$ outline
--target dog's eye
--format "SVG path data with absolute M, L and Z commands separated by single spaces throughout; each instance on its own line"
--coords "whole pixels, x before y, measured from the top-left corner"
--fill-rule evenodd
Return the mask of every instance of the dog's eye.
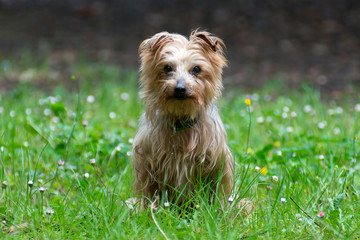
M 196 76 L 197 75 L 201 72 L 201 68 L 199 66 L 195 66 L 192 71 L 192 74 Z
M 173 71 L 172 67 L 169 65 L 165 65 L 164 67 L 164 71 L 167 75 L 168 74 Z

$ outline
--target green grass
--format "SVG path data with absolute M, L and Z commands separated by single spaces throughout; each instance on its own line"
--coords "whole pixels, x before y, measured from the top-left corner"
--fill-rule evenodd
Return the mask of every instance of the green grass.
M 219 104 L 223 121 L 226 125 L 231 149 L 236 161 L 236 183 L 239 188 L 239 197 L 244 197 L 256 203 L 255 211 L 249 216 L 242 216 L 235 207 L 223 208 L 218 200 L 212 205 L 208 204 L 205 197 L 197 196 L 199 205 L 196 211 L 187 217 L 181 217 L 174 207 L 165 208 L 161 207 L 152 214 L 149 209 L 140 213 L 133 213 L 123 202 L 134 195 L 131 162 L 131 142 L 136 132 L 137 120 L 143 110 L 137 96 L 137 73 L 131 70 L 122 70 L 117 66 L 83 61 L 71 67 L 68 73 L 62 76 L 68 87 L 54 86 L 39 90 L 38 78 L 47 79 L 54 75 L 52 66 L 46 62 L 31 61 L 31 56 L 25 56 L 9 68 L 0 70 L 0 80 L 22 76 L 22 82 L 13 90 L 0 93 L 0 178 L 2 185 L 0 192 L 0 238 L 67 239 L 99 238 L 106 239 L 163 239 L 160 229 L 171 239 L 266 239 L 303 238 L 310 239 L 333 238 L 354 239 L 360 235 L 360 176 L 359 141 L 355 138 L 360 135 L 360 112 L 355 110 L 355 104 L 360 102 L 359 97 L 327 102 L 320 101 L 320 93 L 306 86 L 297 91 L 280 91 L 277 85 L 270 85 L 252 92 L 251 116 L 245 103 L 246 93 L 239 90 L 228 91 Z M 266 175 L 260 173 L 257 167 L 268 169 Z M 59 158 L 66 163 L 62 166 L 58 165 Z M 95 166 L 89 163 L 93 157 L 96 161 Z M 31 188 L 28 184 L 29 179 L 35 183 Z M 249 142 L 248 137 L 250 116 L 251 120 Z M 46 187 L 45 192 L 41 193 L 39 187 Z M 316 216 L 321 212 L 325 213 L 323 218 Z M 83 126 L 82 121 L 87 120 L 89 125 Z M 273 181 L 273 176 L 278 176 L 278 181 Z

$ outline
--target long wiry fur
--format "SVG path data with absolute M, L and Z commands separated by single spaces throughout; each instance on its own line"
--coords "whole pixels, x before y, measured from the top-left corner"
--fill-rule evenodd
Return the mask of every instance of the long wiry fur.
M 140 76 L 140 98 L 144 101 L 145 112 L 140 118 L 138 130 L 133 145 L 133 168 L 135 179 L 135 188 L 137 195 L 152 199 L 156 196 L 163 197 L 166 191 L 167 199 L 174 202 L 176 198 L 179 204 L 192 194 L 196 185 L 199 181 L 210 186 L 215 191 L 219 182 L 219 191 L 227 197 L 233 188 L 233 159 L 227 144 L 227 138 L 225 130 L 215 105 L 217 99 L 221 96 L 222 84 L 222 68 L 228 64 L 223 53 L 224 44 L 222 40 L 206 32 L 192 32 L 189 39 L 181 35 L 161 32 L 146 40 L 139 46 L 139 53 L 141 61 Z M 179 78 L 183 79 L 187 89 L 185 100 L 179 100 L 173 97 L 175 87 Z M 183 123 L 190 120 L 196 121 L 194 125 L 174 133 L 172 127 L 178 122 Z M 171 65 L 174 70 L 170 75 L 164 72 L 164 65 Z M 199 66 L 201 70 L 200 74 L 194 75 L 191 71 L 195 66 Z

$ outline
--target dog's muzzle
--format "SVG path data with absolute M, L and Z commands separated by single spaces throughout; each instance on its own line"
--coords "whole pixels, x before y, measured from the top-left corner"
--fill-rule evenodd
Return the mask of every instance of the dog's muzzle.
M 177 84 L 174 90 L 174 97 L 175 99 L 182 100 L 186 99 L 186 93 L 187 89 L 185 85 L 185 83 L 183 79 L 178 79 L 177 82 Z

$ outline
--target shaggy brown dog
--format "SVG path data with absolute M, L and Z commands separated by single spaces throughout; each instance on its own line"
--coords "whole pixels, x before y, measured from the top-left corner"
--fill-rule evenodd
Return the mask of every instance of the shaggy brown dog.
M 139 48 L 139 53 L 141 61 L 140 96 L 144 103 L 145 113 L 140 117 L 138 131 L 133 144 L 133 168 L 135 179 L 135 189 L 138 196 L 152 200 L 157 196 L 163 201 L 169 201 L 180 206 L 192 196 L 199 181 L 203 185 L 210 186 L 212 194 L 217 191 L 228 198 L 233 186 L 233 159 L 227 144 L 227 138 L 225 130 L 215 105 L 217 99 L 221 96 L 222 84 L 222 69 L 228 64 L 223 52 L 224 45 L 222 40 L 206 32 L 192 32 L 189 39 L 181 35 L 162 32 L 142 42 Z

